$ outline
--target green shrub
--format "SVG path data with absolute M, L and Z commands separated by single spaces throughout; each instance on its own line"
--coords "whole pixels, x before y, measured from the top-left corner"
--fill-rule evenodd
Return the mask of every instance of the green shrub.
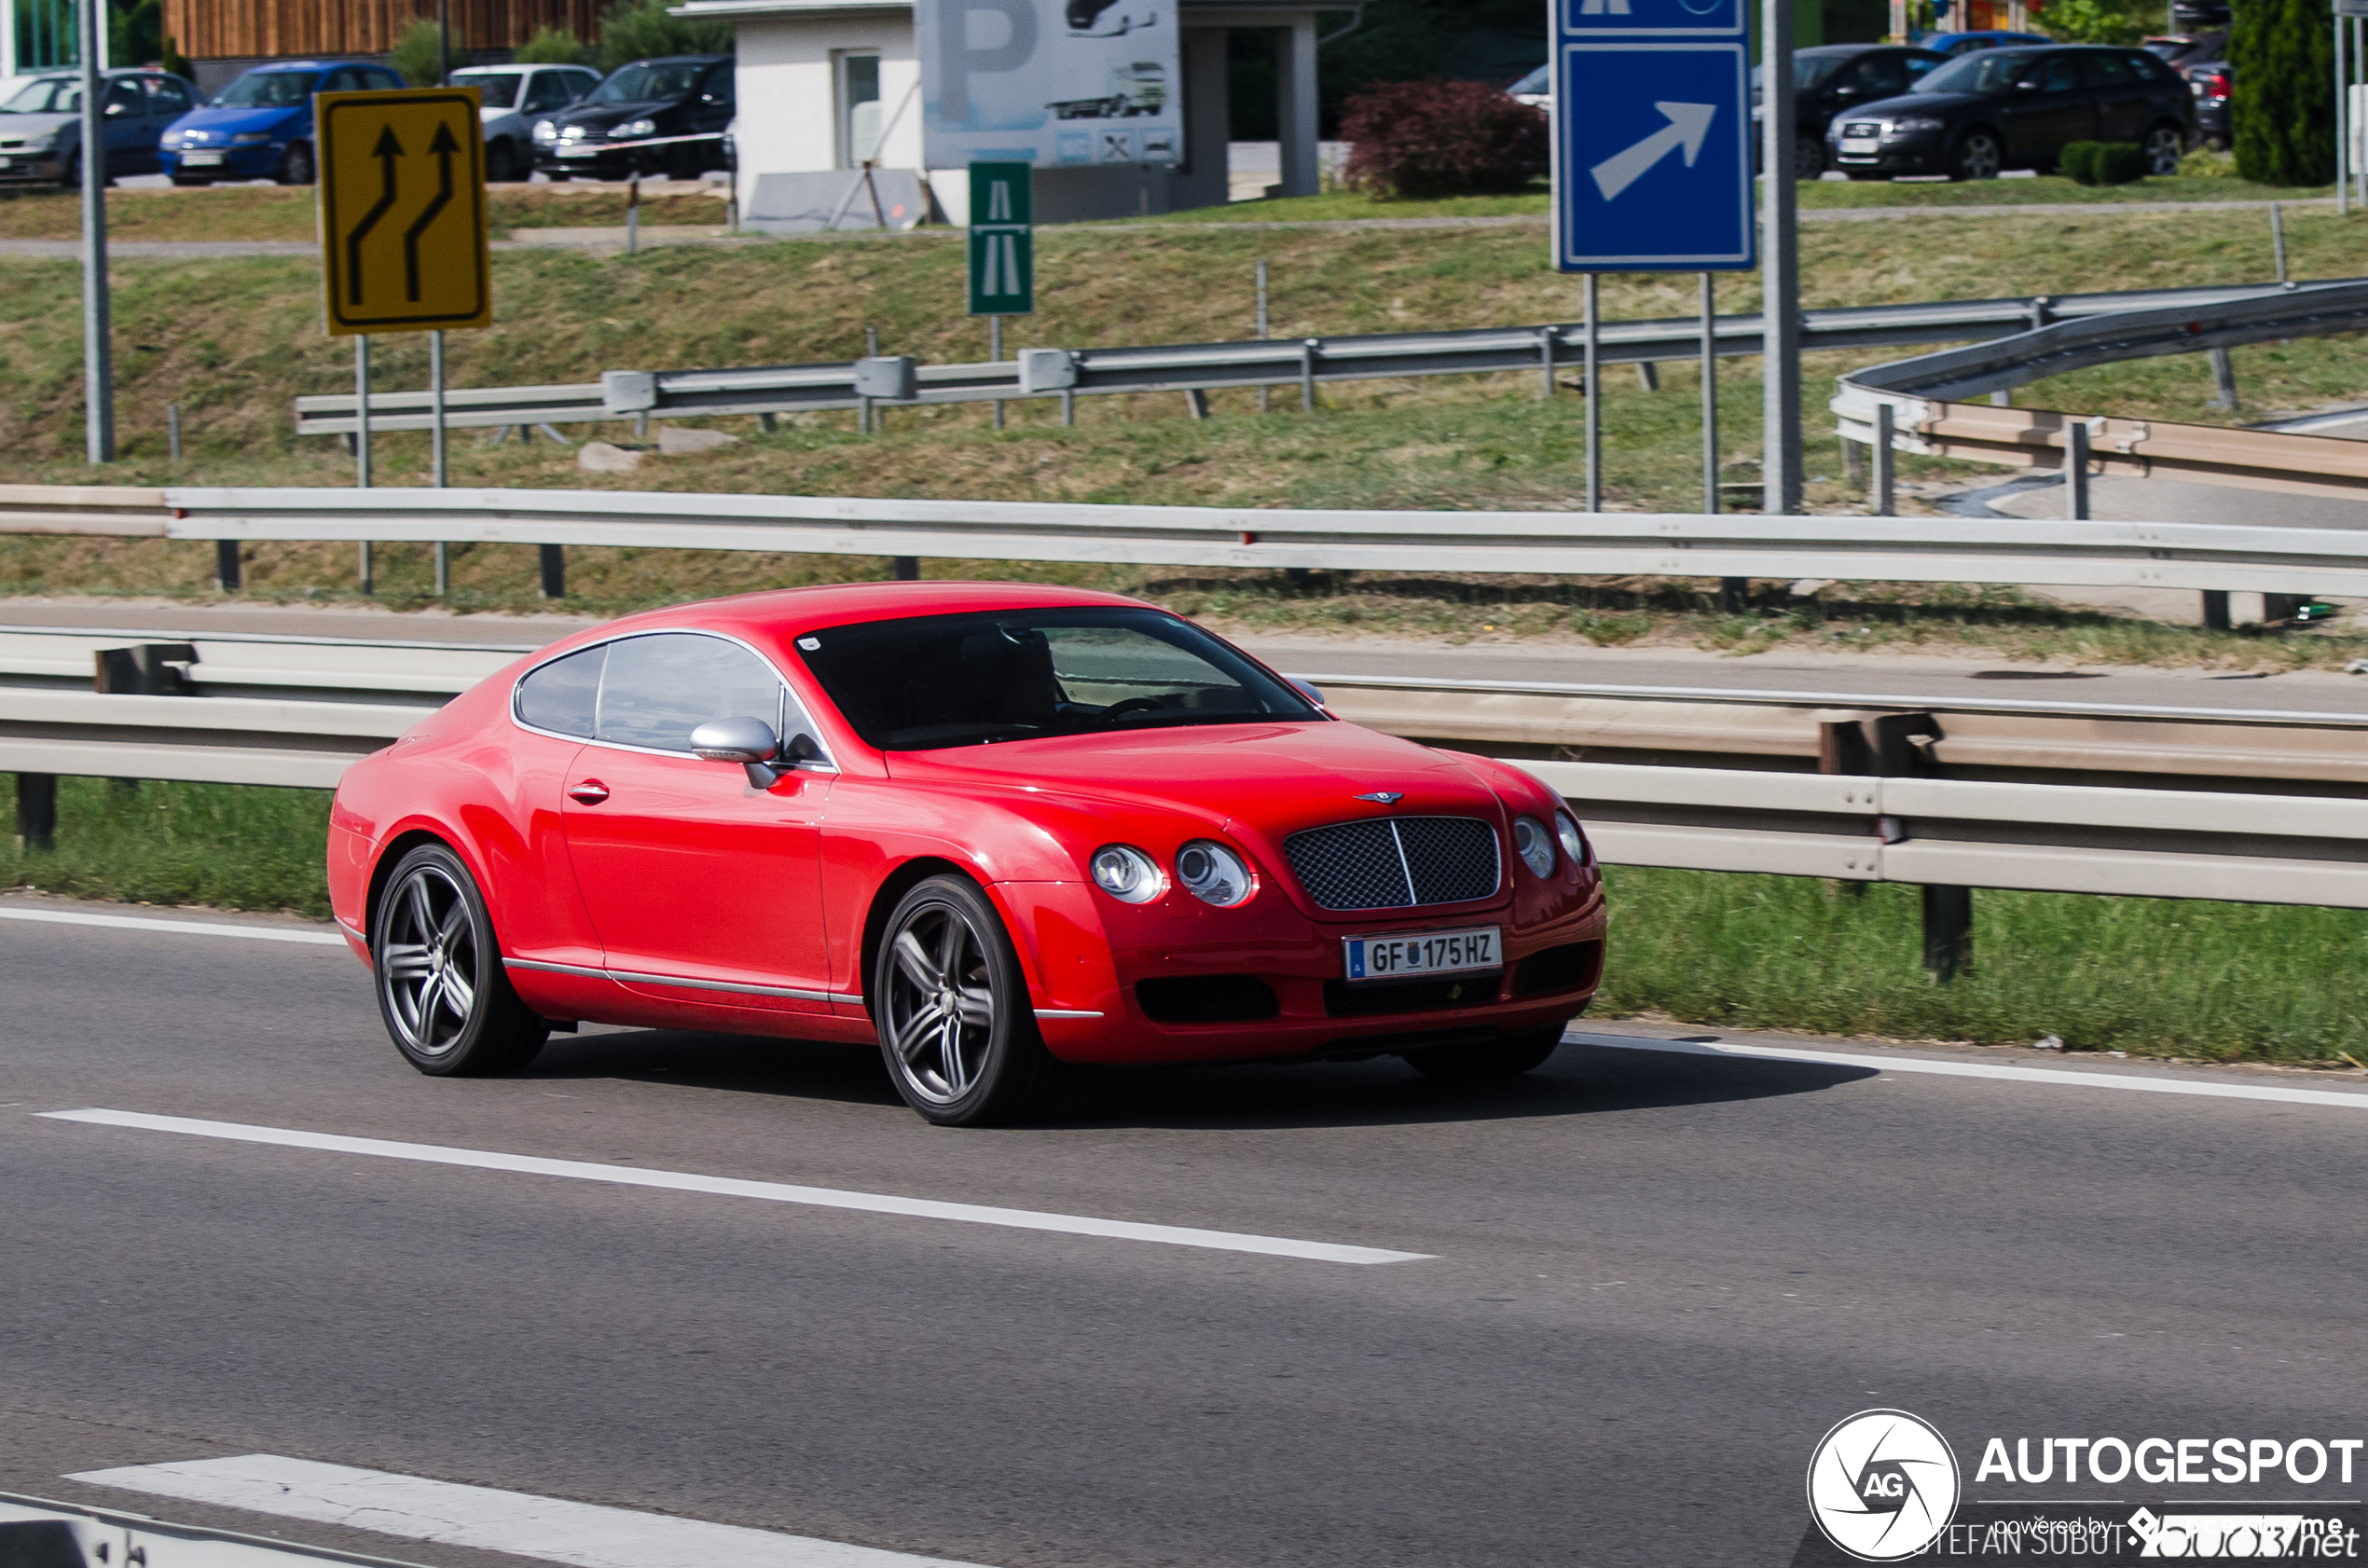
M 2093 141 L 2079 141 L 2065 144 L 2058 156 L 2058 169 L 2064 176 L 2082 186 L 2097 186 L 2097 158 L 2103 144 Z
M 514 61 L 518 63 L 545 63 L 577 65 L 589 65 L 593 61 L 594 51 L 566 28 L 545 26 L 537 29 L 528 41 L 515 52 Z
M 2225 152 L 2205 147 L 2199 147 L 2185 154 L 2179 166 L 2178 173 L 2185 177 L 2218 178 L 2235 178 L 2237 172 L 2233 156 Z
M 2334 176 L 2334 98 L 2333 83 L 2332 22 L 2329 0 L 2247 0 L 2235 7 L 2228 53 L 2241 88 L 2231 103 L 2233 148 L 2238 173 L 2250 182 L 2284 186 L 2320 186 Z
M 445 59 L 442 35 L 437 23 L 431 18 L 420 17 L 408 22 L 388 57 L 390 65 L 415 88 L 437 85 L 440 67 Z M 449 60 L 454 68 L 465 63 L 465 45 L 461 30 L 455 25 L 449 35 Z
M 728 21 L 690 21 L 669 14 L 674 0 L 615 0 L 602 18 L 599 66 L 609 72 L 639 60 L 681 53 L 731 53 L 735 48 L 734 25 Z
M 2058 156 L 2058 168 L 2067 177 L 2083 186 L 2116 186 L 2133 183 L 2146 177 L 2146 161 L 2142 147 L 2135 144 L 2084 141 L 2068 144 Z

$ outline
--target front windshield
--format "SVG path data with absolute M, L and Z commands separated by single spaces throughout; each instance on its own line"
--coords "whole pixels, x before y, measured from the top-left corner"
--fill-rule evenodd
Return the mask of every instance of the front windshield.
M 253 71 L 236 79 L 208 103 L 210 107 L 279 107 L 303 104 L 311 93 L 316 76 L 310 71 Z
M 1844 63 L 1844 57 L 1796 55 L 1793 62 L 1793 78 L 1796 90 L 1810 90 L 1820 86 Z M 1762 90 L 1764 84 L 1764 67 L 1755 64 L 1751 70 L 1752 89 L 1756 94 Z
M 1116 733 L 1191 724 L 1317 719 L 1321 715 L 1297 692 L 1191 624 L 1149 609 L 1113 607 L 1024 611 L 907 618 L 832 628 L 798 639 L 798 649 L 839 711 L 869 745 L 883 750 L 923 750 L 1060 736 Z
M 1986 50 L 1962 56 L 1934 69 L 1911 86 L 1912 92 L 1988 94 L 2003 91 L 2033 67 L 2033 58 L 2018 51 Z
M 644 63 L 626 65 L 609 77 L 585 100 L 591 103 L 624 103 L 681 100 L 690 95 L 707 66 L 702 62 Z
M 1508 95 L 1542 94 L 1550 90 L 1550 65 L 1540 65 L 1505 89 Z
M 516 72 L 464 70 L 452 73 L 450 80 L 454 87 L 476 87 L 480 91 L 483 107 L 507 109 L 515 106 L 524 73 Z
M 60 76 L 36 79 L 21 89 L 4 104 L 0 104 L 0 112 L 29 114 L 78 112 L 81 101 L 78 78 Z

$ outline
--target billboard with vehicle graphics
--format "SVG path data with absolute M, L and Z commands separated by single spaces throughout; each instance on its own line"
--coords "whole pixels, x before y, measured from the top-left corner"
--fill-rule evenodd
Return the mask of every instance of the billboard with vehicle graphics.
M 1175 0 L 917 0 L 916 21 L 922 65 L 926 163 L 936 169 L 980 161 L 1025 162 L 1037 167 L 1175 163 L 1181 144 L 1180 58 Z

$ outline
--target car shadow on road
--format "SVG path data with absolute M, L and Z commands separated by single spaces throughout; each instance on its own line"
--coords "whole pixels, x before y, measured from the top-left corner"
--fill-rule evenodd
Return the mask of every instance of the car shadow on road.
M 1351 1063 L 1213 1064 L 1068 1068 L 1053 1096 L 1026 1124 L 1039 1131 L 1144 1128 L 1237 1130 L 1373 1126 L 1554 1118 L 1731 1103 L 1810 1093 L 1876 1076 L 1875 1068 L 1599 1045 L 1575 1038 L 1537 1070 L 1506 1081 L 1460 1083 L 1426 1078 L 1393 1056 Z M 901 1105 L 872 1047 L 653 1030 L 618 1030 L 555 1039 L 529 1072 L 539 1078 L 605 1079 L 879 1107 Z M 1671 1042 L 1680 1047 L 1716 1040 L 1703 1034 Z

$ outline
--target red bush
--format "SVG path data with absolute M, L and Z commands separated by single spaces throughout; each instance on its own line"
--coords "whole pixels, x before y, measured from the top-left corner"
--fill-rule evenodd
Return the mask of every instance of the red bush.
M 1541 110 L 1518 103 L 1500 89 L 1474 82 L 1432 80 L 1383 84 L 1349 98 L 1343 105 L 1340 135 L 1354 145 L 1343 174 L 1346 185 L 1372 192 L 1377 199 L 1426 199 L 1460 195 L 1519 192 L 1550 167 L 1549 118 Z

